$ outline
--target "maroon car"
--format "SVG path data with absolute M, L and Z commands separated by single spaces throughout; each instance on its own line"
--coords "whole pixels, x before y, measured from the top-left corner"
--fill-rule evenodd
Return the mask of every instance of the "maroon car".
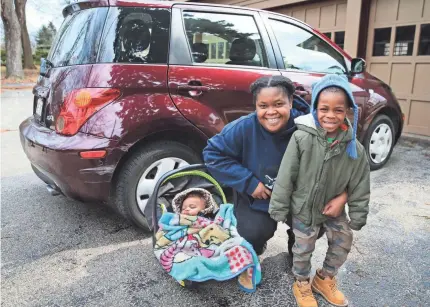
M 365 145 L 372 169 L 377 169 L 386 163 L 402 131 L 403 123 L 401 109 L 389 86 L 364 71 L 366 65 L 362 59 L 352 59 L 342 50 L 317 31 L 300 21 L 283 15 L 246 8 L 189 3 L 130 1 L 132 0 L 93 0 L 71 4 L 62 11 L 65 19 L 57 35 L 47 59 L 43 61 L 40 77 L 33 91 L 34 97 L 33 115 L 20 125 L 21 142 L 36 174 L 47 183 L 48 190 L 53 194 L 61 193 L 69 197 L 83 201 L 96 201 L 108 204 L 141 227 L 146 227 L 143 211 L 157 181 L 165 172 L 186 165 L 201 162 L 201 152 L 208 138 L 220 131 L 225 124 L 254 110 L 249 85 L 262 75 L 284 75 L 293 80 L 297 88 L 296 94 L 310 101 L 311 85 L 326 73 L 335 73 L 347 75 L 360 110 L 359 139 Z

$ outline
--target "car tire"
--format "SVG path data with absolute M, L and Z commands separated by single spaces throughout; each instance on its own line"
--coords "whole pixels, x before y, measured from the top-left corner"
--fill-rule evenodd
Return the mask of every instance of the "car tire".
M 396 131 L 392 120 L 388 116 L 384 115 L 379 115 L 374 118 L 367 131 L 366 136 L 364 140 L 364 145 L 371 170 L 375 170 L 379 169 L 384 166 L 389 159 L 394 148 Z
M 165 161 L 162 159 L 176 159 L 184 161 L 188 164 L 196 164 L 202 161 L 199 155 L 189 147 L 177 142 L 171 141 L 155 142 L 141 149 L 133 154 L 125 163 L 120 171 L 116 181 L 116 186 L 114 187 L 113 204 L 117 211 L 123 216 L 138 226 L 146 231 L 150 231 L 150 228 L 141 208 L 137 198 L 138 188 L 140 181 L 151 166 L 158 163 L 158 161 Z M 156 170 L 158 176 L 154 179 L 154 183 L 162 174 L 158 174 L 158 170 Z M 145 198 L 148 199 L 150 195 Z M 179 168 L 175 166 L 174 168 Z

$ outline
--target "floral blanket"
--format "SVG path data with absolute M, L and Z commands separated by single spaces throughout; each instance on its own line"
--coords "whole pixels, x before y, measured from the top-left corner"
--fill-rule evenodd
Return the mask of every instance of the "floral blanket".
M 233 204 L 222 204 L 214 220 L 199 216 L 190 216 L 166 212 L 162 216 L 159 222 L 159 230 L 156 235 L 156 243 L 154 249 L 155 255 L 165 271 L 178 281 L 187 280 L 200 282 L 211 279 L 220 280 L 228 280 L 246 270 L 252 278 L 254 290 L 256 285 L 261 282 L 261 270 L 257 255 L 251 245 L 238 234 L 236 227 L 237 223 L 233 211 Z

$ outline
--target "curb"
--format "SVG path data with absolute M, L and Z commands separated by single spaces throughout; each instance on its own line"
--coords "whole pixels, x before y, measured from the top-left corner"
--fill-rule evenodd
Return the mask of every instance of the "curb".
M 400 137 L 399 141 L 407 141 L 424 146 L 430 146 L 430 138 L 429 136 L 425 136 L 407 133 L 402 133 L 401 137 Z
M 4 90 L 8 90 L 25 89 L 30 89 L 34 87 L 35 83 L 23 83 L 21 84 L 1 84 L 1 89 Z

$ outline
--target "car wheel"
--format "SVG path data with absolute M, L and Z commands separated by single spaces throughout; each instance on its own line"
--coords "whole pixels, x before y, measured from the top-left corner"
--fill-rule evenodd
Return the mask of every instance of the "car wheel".
M 376 170 L 382 167 L 388 160 L 392 152 L 394 146 L 395 130 L 394 125 L 392 121 L 388 116 L 384 115 L 378 115 L 373 121 L 369 127 L 364 142 L 365 147 L 367 155 L 371 170 Z
M 154 143 L 134 153 L 123 166 L 116 181 L 114 197 L 114 205 L 121 215 L 130 220 L 138 226 L 148 231 L 150 230 L 149 226 L 143 213 L 149 199 L 152 194 L 157 182 L 166 172 L 191 164 L 201 163 L 201 158 L 190 148 L 180 143 L 171 141 Z

